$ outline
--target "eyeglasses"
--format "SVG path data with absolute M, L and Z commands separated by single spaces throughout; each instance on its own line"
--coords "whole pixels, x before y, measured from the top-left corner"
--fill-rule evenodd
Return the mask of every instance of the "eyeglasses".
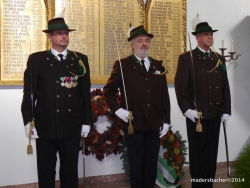
M 65 34 L 67 37 L 69 34 L 69 32 L 67 31 L 55 31 L 54 30 L 53 35 L 57 35 L 62 36 Z

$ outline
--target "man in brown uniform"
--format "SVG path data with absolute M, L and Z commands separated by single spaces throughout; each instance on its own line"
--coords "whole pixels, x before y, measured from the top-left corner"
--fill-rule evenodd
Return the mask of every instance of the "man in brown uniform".
M 170 122 L 170 104 L 166 77 L 161 62 L 154 59 L 148 56 L 151 41 L 153 35 L 147 33 L 143 26 L 139 26 L 131 30 L 129 40 L 133 54 L 121 60 L 121 68 L 118 60 L 115 62 L 111 76 L 104 88 L 104 94 L 111 111 L 115 113 L 120 119 L 119 124 L 120 128 L 124 130 L 128 153 L 130 172 L 130 183 L 132 188 L 153 188 L 155 184 L 157 171 L 157 164 L 159 141 L 159 136 L 162 137 L 167 133 Z M 133 120 L 132 124 L 134 129 L 134 134 L 128 134 L 128 110 L 132 111 L 133 115 Z M 116 98 L 116 93 L 119 87 L 122 98 L 121 105 L 118 104 Z M 122 67 L 126 91 L 124 91 L 121 69 Z M 126 92 L 128 106 L 126 105 L 125 92 Z M 163 126 L 161 133 L 159 129 Z
M 189 51 L 180 55 L 179 58 L 177 70 L 175 77 L 175 89 L 178 103 L 181 110 L 186 117 L 187 131 L 189 146 L 189 155 L 190 171 L 192 179 L 206 179 L 210 181 L 215 177 L 217 158 L 219 134 L 221 121 L 222 122 L 228 123 L 228 119 L 231 112 L 231 106 L 230 91 L 225 64 L 225 59 L 220 55 L 210 50 L 210 47 L 213 43 L 213 32 L 218 31 L 212 29 L 207 22 L 203 22 L 196 25 L 196 31 L 191 33 L 196 36 L 196 38 L 198 45 L 192 52 L 192 58 Z M 198 116 L 196 109 L 202 112 L 201 125 L 202 123 L 202 132 L 196 132 L 196 123 Z M 209 188 L 213 187 L 212 182 L 193 182 L 191 187 L 204 187 Z

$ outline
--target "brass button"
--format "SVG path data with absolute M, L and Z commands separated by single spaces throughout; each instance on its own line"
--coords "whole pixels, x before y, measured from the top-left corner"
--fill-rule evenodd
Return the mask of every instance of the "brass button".
M 210 102 L 210 105 L 212 105 L 212 102 Z
M 209 86 L 209 89 L 211 89 L 211 86 Z
M 150 93 L 149 89 L 147 92 L 148 93 Z
M 59 95 L 57 95 L 57 98 L 59 98 Z
M 71 94 L 69 94 L 68 97 L 71 97 Z
M 216 104 L 218 105 L 220 103 L 217 102 Z
M 61 110 L 57 109 L 57 113 L 58 112 Z
M 50 65 L 53 66 L 53 64 Z
M 147 105 L 150 106 L 150 104 Z
M 68 68 L 68 64 L 66 67 Z
M 220 87 L 216 86 L 217 89 Z
M 71 109 L 68 109 L 68 112 L 71 112 Z
M 56 83 L 59 83 L 59 81 L 56 81 Z
M 149 78 L 145 78 L 146 82 L 148 79 Z

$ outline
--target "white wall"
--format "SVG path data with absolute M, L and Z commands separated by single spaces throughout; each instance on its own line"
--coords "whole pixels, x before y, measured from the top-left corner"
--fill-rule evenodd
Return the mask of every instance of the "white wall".
M 236 159 L 239 153 L 246 144 L 250 142 L 250 129 L 249 125 L 250 117 L 250 102 L 249 98 L 250 92 L 250 0 L 244 0 L 238 1 L 234 0 L 187 0 L 187 31 L 192 32 L 191 22 L 199 12 L 200 21 L 206 21 L 215 29 L 220 30 L 214 34 L 215 42 L 215 49 L 221 48 L 221 40 L 225 40 L 225 47 L 230 48 L 231 39 L 234 39 L 235 51 L 241 54 L 238 60 L 227 63 L 228 74 L 232 96 L 232 115 L 230 118 L 227 133 L 229 148 L 229 157 L 231 161 Z M 37 182 L 36 163 L 36 153 L 29 157 L 26 153 L 28 139 L 25 137 L 20 108 L 22 97 L 22 86 L 0 86 L 0 150 L 1 154 L 0 165 L 0 186 L 21 184 L 28 183 Z M 86 176 L 95 176 L 109 174 L 123 173 L 122 166 L 119 156 L 112 155 L 107 157 L 101 162 L 97 160 L 94 156 L 86 156 Z M 175 93 L 173 84 L 169 84 L 169 89 L 171 101 L 171 118 L 173 130 L 179 130 L 184 140 L 187 140 L 185 120 L 180 111 L 176 101 Z M 218 158 L 218 162 L 226 161 L 224 141 L 224 136 L 221 130 Z M 82 177 L 82 156 L 80 152 L 79 159 L 79 177 Z M 191 34 L 192 47 L 194 48 L 196 43 L 195 39 Z M 93 85 L 92 88 L 99 88 L 103 85 Z M 33 148 L 35 152 L 35 143 L 32 141 Z

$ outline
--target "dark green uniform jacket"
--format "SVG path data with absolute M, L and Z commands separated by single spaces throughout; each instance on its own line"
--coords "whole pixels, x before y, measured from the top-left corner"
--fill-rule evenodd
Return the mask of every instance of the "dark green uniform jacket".
M 74 74 L 79 75 L 79 63 L 74 53 L 68 50 L 67 58 L 62 62 L 58 61 L 52 54 L 50 51 L 44 51 L 35 53 L 30 55 L 27 64 L 27 68 L 24 74 L 24 85 L 22 106 L 21 107 L 24 124 L 32 121 L 33 115 L 35 120 L 35 125 L 39 138 L 52 139 L 60 139 L 73 136 L 80 132 L 82 124 L 91 125 L 91 116 L 92 112 L 91 110 L 90 87 L 90 78 L 88 60 L 87 56 L 80 53 L 76 53 L 78 57 L 80 57 L 86 68 L 86 74 L 80 78 L 73 75 Z M 34 104 L 32 110 L 31 99 L 31 92 L 33 92 L 33 98 Z M 68 87 L 66 87 L 65 83 L 69 83 Z

